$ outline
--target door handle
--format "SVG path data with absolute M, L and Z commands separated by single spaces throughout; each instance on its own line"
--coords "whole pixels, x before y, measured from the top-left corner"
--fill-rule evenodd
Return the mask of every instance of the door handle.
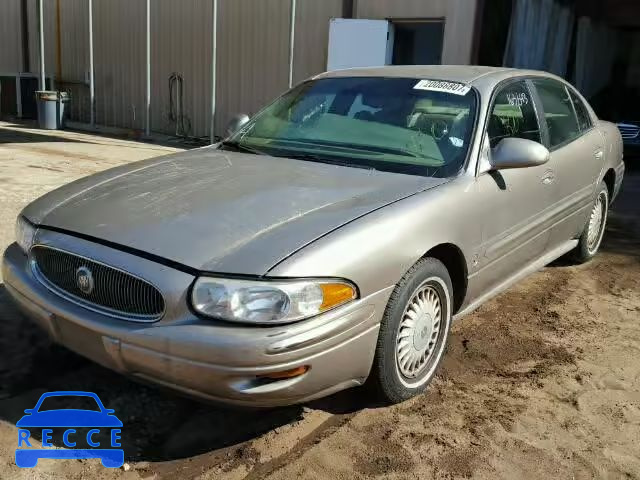
M 554 183 L 555 181 L 555 173 L 551 170 L 547 170 L 541 179 L 542 183 L 546 185 L 550 185 Z
M 594 151 L 594 157 L 598 160 L 602 160 L 604 157 L 604 152 L 602 149 L 598 149 Z

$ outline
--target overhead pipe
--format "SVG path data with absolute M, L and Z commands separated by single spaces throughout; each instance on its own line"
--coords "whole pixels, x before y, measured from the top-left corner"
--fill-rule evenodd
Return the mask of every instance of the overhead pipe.
M 44 33 L 43 10 L 43 0 L 38 0 L 38 11 L 39 44 L 40 66 L 40 90 L 46 90 L 45 73 L 45 64 L 44 41 Z
M 217 69 L 217 28 L 218 6 L 218 0 L 212 0 L 213 4 L 212 21 L 212 47 L 211 72 L 212 76 L 211 85 L 211 107 L 210 130 L 210 143 L 214 144 L 216 139 L 215 134 L 215 129 L 216 101 L 217 87 L 216 83 Z
M 15 81 L 16 85 L 16 110 L 18 119 L 23 117 L 22 92 L 22 73 L 31 71 L 30 64 L 29 24 L 28 19 L 28 0 L 21 0 L 20 7 L 20 24 L 21 46 L 21 65 L 19 66 Z
M 293 80 L 294 58 L 295 38 L 296 20 L 296 16 L 297 0 L 291 0 L 290 30 L 289 61 L 289 66 L 288 85 L 290 89 L 293 85 Z
M 62 80 L 62 51 L 61 28 L 61 7 L 60 0 L 56 0 L 55 9 L 56 7 L 56 81 L 59 82 Z
M 95 125 L 95 88 L 94 65 L 94 46 L 93 23 L 93 0 L 88 0 L 89 28 L 89 80 L 90 102 L 90 124 L 93 128 Z
M 150 123 L 151 101 L 151 24 L 150 20 L 151 14 L 151 7 L 150 0 L 146 0 L 146 90 L 145 109 L 146 113 L 145 118 L 145 135 L 150 137 Z

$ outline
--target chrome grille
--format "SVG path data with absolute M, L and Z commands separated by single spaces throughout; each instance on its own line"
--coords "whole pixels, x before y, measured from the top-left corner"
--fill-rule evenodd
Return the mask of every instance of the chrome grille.
M 31 259 L 34 272 L 40 281 L 52 291 L 89 309 L 111 316 L 128 320 L 141 321 L 156 321 L 163 315 L 165 306 L 161 293 L 151 284 L 126 272 L 71 253 L 45 246 L 34 246 L 31 250 Z
M 640 133 L 640 128 L 639 126 L 629 125 L 620 125 L 619 123 L 618 128 L 619 129 L 623 139 L 633 139 L 637 137 Z

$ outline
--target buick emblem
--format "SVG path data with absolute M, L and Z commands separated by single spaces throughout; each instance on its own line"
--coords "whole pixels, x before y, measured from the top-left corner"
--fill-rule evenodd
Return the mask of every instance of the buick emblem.
M 76 270 L 75 276 L 76 284 L 79 290 L 86 295 L 90 295 L 93 291 L 95 286 L 93 275 L 90 269 L 84 266 L 82 266 Z

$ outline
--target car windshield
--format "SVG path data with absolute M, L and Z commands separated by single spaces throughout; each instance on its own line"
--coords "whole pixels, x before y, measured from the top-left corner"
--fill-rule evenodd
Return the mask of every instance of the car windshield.
M 61 395 L 49 396 L 44 399 L 38 410 L 39 412 L 57 410 L 64 410 L 71 409 L 95 411 L 102 411 L 94 398 L 89 396 Z
M 291 90 L 259 113 L 224 144 L 222 148 L 234 148 L 248 152 L 409 174 L 444 177 L 456 175 L 464 166 L 472 136 L 477 101 L 475 92 L 467 86 L 456 83 L 403 78 L 361 77 L 327 78 L 306 82 Z

